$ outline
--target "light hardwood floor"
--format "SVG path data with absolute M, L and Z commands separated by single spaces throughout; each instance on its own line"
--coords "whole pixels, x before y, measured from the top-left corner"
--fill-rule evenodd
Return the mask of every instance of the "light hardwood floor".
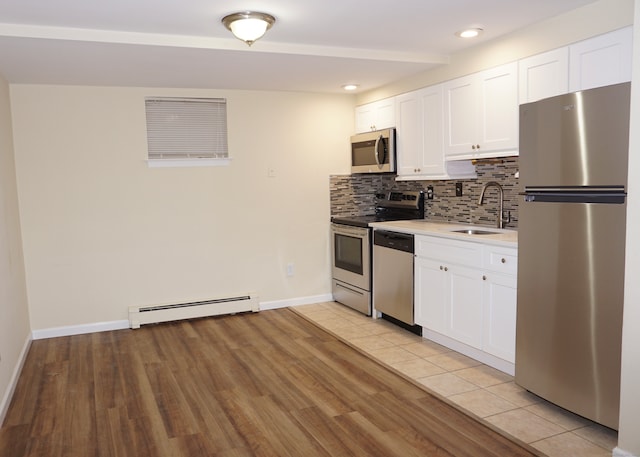
M 443 399 L 461 408 L 471 415 L 529 444 L 550 457 L 611 457 L 613 448 L 617 445 L 617 432 L 562 409 L 526 391 L 515 384 L 512 377 L 449 349 L 423 338 L 413 335 L 398 327 L 380 319 L 374 320 L 335 302 L 328 302 L 297 307 L 295 311 L 364 353 L 376 359 L 398 373 L 418 383 Z
M 288 309 L 146 326 L 138 330 L 124 330 L 33 341 L 0 437 L 0 457 L 170 456 L 306 456 L 535 456 L 537 451 L 507 438 L 442 401 Z

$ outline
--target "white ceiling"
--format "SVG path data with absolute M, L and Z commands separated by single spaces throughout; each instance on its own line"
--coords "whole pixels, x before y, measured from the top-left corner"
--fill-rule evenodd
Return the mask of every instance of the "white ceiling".
M 496 38 L 525 26 L 589 3 L 593 0 L 316 0 L 59 0 L 0 0 L 0 73 L 11 83 L 62 84 L 311 91 L 337 94 L 345 83 L 358 83 L 362 92 L 446 63 L 449 55 L 466 47 Z M 277 20 L 272 29 L 251 47 L 232 37 L 220 22 L 224 15 L 243 10 L 255 10 L 273 14 Z M 457 38 L 453 33 L 469 26 L 482 27 L 486 32 L 475 42 Z

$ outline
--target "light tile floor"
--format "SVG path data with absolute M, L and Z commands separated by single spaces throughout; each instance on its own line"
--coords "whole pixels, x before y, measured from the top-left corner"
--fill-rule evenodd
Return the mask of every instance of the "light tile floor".
M 617 433 L 611 430 L 562 409 L 530 393 L 516 385 L 511 376 L 428 340 L 410 333 L 386 321 L 367 317 L 336 302 L 329 302 L 293 307 L 296 312 L 330 332 L 352 346 L 370 355 L 402 375 L 420 383 L 430 391 L 456 404 L 478 418 L 527 443 L 550 457 L 611 457 L 613 448 L 617 445 Z

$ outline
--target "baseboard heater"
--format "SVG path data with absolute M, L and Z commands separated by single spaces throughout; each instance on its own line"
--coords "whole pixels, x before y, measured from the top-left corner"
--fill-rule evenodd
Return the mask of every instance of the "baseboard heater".
M 136 329 L 145 324 L 182 320 L 251 311 L 255 312 L 259 311 L 258 296 L 253 294 L 247 294 L 245 295 L 224 297 L 201 301 L 171 304 L 148 306 L 133 306 L 129 307 L 129 316 L 130 328 Z

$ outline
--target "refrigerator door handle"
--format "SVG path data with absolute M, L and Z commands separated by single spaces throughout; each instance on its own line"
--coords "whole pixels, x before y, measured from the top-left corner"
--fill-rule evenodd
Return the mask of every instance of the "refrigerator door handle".
M 595 203 L 624 204 L 626 199 L 626 194 L 624 186 L 580 186 L 576 187 L 566 186 L 560 186 L 558 187 L 525 187 L 525 191 L 519 194 L 524 196 L 524 201 L 529 203 L 533 202 L 584 203 Z

